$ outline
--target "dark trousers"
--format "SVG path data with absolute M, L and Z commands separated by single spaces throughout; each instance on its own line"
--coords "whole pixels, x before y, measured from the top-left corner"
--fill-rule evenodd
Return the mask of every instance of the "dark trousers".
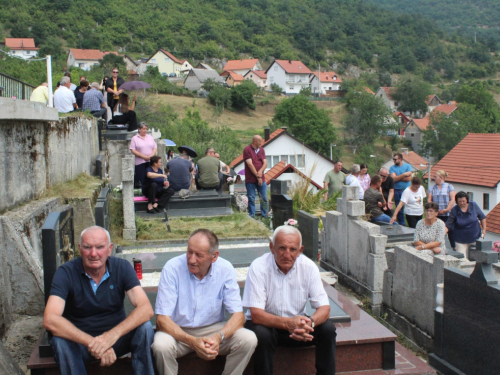
M 278 346 L 290 347 L 295 348 L 315 345 L 317 375 L 335 375 L 335 360 L 336 330 L 334 325 L 329 319 L 326 322 L 318 326 L 316 326 L 313 333 L 314 339 L 310 342 L 302 342 L 291 339 L 288 331 L 271 328 L 261 325 L 255 324 L 251 321 L 246 321 L 245 327 L 255 333 L 258 340 L 258 344 L 253 356 L 254 366 L 254 373 L 260 375 L 273 375 L 274 356 L 275 351 Z
M 405 226 L 406 225 L 405 221 L 404 208 L 404 204 L 403 206 L 399 212 L 398 211 L 397 220 L 398 224 L 401 225 Z M 394 200 L 395 206 L 394 210 L 399 204 L 401 199 L 402 194 L 404 190 L 399 190 L 395 189 L 394 194 Z
M 146 178 L 146 170 L 150 165 L 149 161 L 138 165 L 135 165 L 134 186 L 136 188 L 141 188 Z
M 135 111 L 133 111 L 129 110 L 128 112 L 123 114 L 124 115 L 114 116 L 113 119 L 113 123 L 116 124 L 127 124 L 128 122 L 128 131 L 133 131 L 137 129 L 138 127 L 137 117 Z
M 95 117 L 100 118 L 102 117 L 106 122 L 107 124 L 107 110 L 108 109 L 104 108 L 99 109 L 101 110 L 91 111 L 91 114 Z
M 170 199 L 175 193 L 172 188 L 162 189 L 158 192 L 158 186 L 156 182 L 154 182 L 149 185 L 142 188 L 142 192 L 144 196 L 148 198 L 148 204 L 156 204 L 156 198 L 158 198 L 158 206 L 161 208 L 168 208 L 168 203 Z
M 418 221 L 422 219 L 422 215 L 406 215 L 406 220 L 410 228 L 416 228 Z
M 454 231 L 448 228 L 448 237 L 452 248 L 455 249 L 456 245 L 454 238 L 453 232 Z M 438 215 L 438 218 L 444 222 L 445 224 L 450 216 L 444 216 Z
M 118 102 L 119 99 L 114 99 L 113 94 L 107 93 L 107 103 L 109 108 L 110 106 L 112 113 L 115 107 Z
M 219 184 L 215 186 L 211 187 L 209 187 L 201 186 L 199 183 L 199 174 L 198 172 L 195 176 L 195 183 L 198 190 L 212 190 L 214 189 L 218 191 L 221 190 L 223 181 L 223 176 L 222 172 L 218 172 Z

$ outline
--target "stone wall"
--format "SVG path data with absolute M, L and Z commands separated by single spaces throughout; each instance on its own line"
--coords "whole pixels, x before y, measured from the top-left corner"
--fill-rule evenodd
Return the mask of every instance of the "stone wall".
M 47 188 L 54 184 L 71 180 L 83 172 L 93 175 L 95 167 L 95 159 L 99 153 L 97 124 L 95 118 L 77 117 L 66 117 L 56 121 L 0 120 L 0 174 L 0 210 L 8 209 L 18 204 L 38 197 L 45 192 Z

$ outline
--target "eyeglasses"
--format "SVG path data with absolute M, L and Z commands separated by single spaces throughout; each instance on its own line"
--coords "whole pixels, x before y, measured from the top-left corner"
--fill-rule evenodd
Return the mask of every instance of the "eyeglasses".
M 394 158 L 391 160 L 395 161 L 398 161 L 398 158 Z
M 384 179 L 388 177 L 388 175 L 380 175 L 380 177 Z
M 112 73 L 116 74 L 120 73 L 118 71 L 113 71 Z
M 438 212 L 433 209 L 426 209 L 425 212 L 433 213 L 437 213 Z

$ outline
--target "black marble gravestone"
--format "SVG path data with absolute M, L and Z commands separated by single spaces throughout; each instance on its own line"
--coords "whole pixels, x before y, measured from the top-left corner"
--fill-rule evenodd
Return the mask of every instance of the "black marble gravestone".
M 103 166 L 102 161 L 103 163 L 103 157 L 102 155 L 98 155 L 96 158 L 96 176 L 100 178 L 98 179 L 102 179 L 103 177 Z
M 443 314 L 435 310 L 435 329 L 434 352 L 429 355 L 429 363 L 435 368 L 445 374 L 471 374 L 491 375 L 500 373 L 495 359 L 500 356 L 500 336 L 498 332 L 500 321 L 498 310 L 500 303 L 500 287 L 493 273 L 492 263 L 498 263 L 498 254 L 488 250 L 484 250 L 486 243 L 478 241 L 476 245 L 477 250 L 470 255 L 476 262 L 475 269 L 471 275 L 454 268 L 444 268 L 444 295 Z
M 287 195 L 288 189 L 287 185 L 287 181 L 271 180 L 271 208 L 273 212 L 272 217 L 273 228 L 283 225 L 286 220 L 293 218 L 293 201 L 291 197 Z
M 95 208 L 95 221 L 96 225 L 104 228 L 109 231 L 110 225 L 110 218 L 109 214 L 110 210 L 110 190 L 107 186 L 101 189 Z
M 304 247 L 303 254 L 305 255 L 314 261 L 318 261 L 318 252 L 319 230 L 319 218 L 304 211 L 300 210 L 297 213 L 298 228 L 301 233 L 302 237 L 302 243 Z

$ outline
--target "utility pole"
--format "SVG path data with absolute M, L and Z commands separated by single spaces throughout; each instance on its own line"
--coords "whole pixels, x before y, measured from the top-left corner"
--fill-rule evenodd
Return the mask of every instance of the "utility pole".
M 48 105 L 49 107 L 53 107 L 53 100 L 52 81 L 52 74 L 51 59 L 51 55 L 47 55 L 46 57 L 47 73 L 48 93 L 49 97 Z

